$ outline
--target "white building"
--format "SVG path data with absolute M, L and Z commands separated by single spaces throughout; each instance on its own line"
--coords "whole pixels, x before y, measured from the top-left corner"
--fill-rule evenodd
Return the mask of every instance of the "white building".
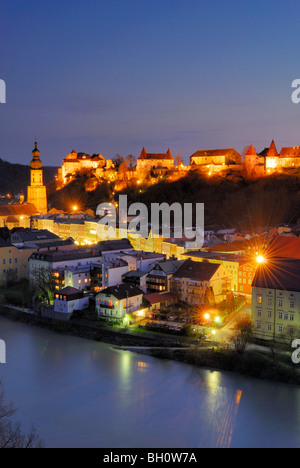
M 142 306 L 143 300 L 143 291 L 133 285 L 127 284 L 120 284 L 122 285 L 107 288 L 101 291 L 96 297 L 96 310 L 98 317 L 102 317 L 124 319 L 127 314 L 140 313 L 142 314 L 143 310 Z
M 54 318 L 64 320 L 69 320 L 75 310 L 81 310 L 89 307 L 89 296 L 83 294 L 83 292 L 78 289 L 70 287 L 67 287 L 62 289 L 55 294 L 54 307 Z

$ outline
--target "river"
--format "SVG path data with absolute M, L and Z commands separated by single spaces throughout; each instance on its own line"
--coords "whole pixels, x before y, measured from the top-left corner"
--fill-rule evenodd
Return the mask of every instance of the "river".
M 300 447 L 300 390 L 296 387 L 252 379 L 232 373 L 197 369 L 192 366 L 115 349 L 109 345 L 69 336 L 65 336 L 5 319 L 0 316 L 0 339 L 5 340 L 7 349 L 7 363 L 0 365 L 0 378 L 4 382 L 7 396 L 18 407 L 17 418 L 28 431 L 33 424 L 48 447 L 161 448 L 243 447 Z

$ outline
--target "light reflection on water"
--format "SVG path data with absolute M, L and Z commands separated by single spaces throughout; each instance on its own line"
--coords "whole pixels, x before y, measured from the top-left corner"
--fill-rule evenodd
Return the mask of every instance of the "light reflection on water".
M 7 365 L 0 365 L 0 377 L 4 381 L 8 395 L 19 408 L 18 416 L 28 428 L 34 425 L 49 447 L 125 447 L 174 448 L 266 446 L 300 446 L 300 425 L 299 402 L 300 394 L 298 388 L 264 382 L 228 373 L 197 368 L 166 360 L 161 360 L 116 349 L 108 345 L 57 334 L 16 323 L 0 318 L 0 337 L 7 342 Z

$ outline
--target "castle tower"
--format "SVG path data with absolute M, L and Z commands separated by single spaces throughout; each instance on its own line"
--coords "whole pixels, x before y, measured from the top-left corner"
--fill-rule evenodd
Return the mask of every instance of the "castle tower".
M 46 214 L 47 212 L 47 201 L 46 188 L 43 184 L 43 175 L 42 162 L 39 157 L 40 156 L 40 152 L 37 147 L 37 141 L 35 141 L 35 148 L 32 152 L 33 158 L 30 164 L 31 168 L 31 183 L 27 190 L 27 203 L 33 204 L 39 213 Z

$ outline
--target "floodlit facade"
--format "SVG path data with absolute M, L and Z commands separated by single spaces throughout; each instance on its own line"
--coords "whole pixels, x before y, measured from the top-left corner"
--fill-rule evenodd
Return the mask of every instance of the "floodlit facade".
M 300 260 L 281 258 L 273 258 L 258 266 L 252 286 L 252 321 L 255 337 L 266 340 L 286 341 L 295 338 L 299 338 L 300 328 Z
M 39 157 L 40 156 L 40 152 L 37 147 L 37 140 L 35 143 L 35 148 L 32 152 L 33 158 L 30 164 L 31 170 L 31 182 L 27 189 L 27 203 L 34 205 L 38 213 L 43 214 L 47 214 L 47 201 L 46 186 L 43 185 L 43 175 L 42 162 Z

